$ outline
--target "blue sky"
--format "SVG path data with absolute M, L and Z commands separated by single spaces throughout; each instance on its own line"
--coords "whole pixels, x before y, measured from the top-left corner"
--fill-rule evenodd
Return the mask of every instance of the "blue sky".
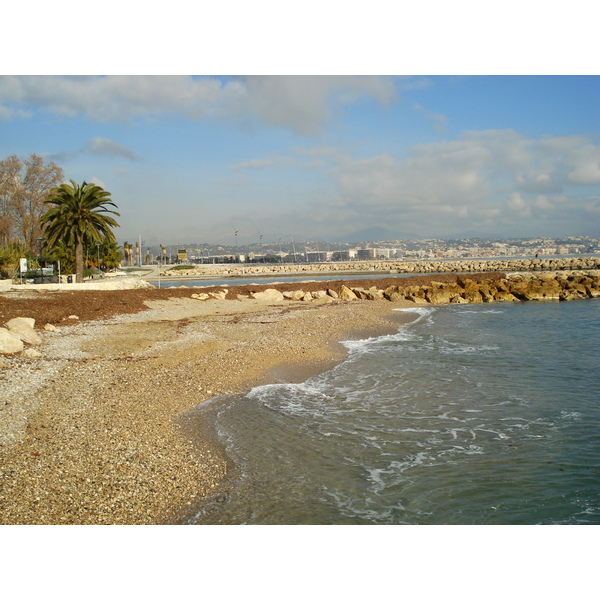
M 6 76 L 0 76 L 0 156 L 39 154 L 63 167 L 67 179 L 94 181 L 109 190 L 121 214 L 118 240 L 144 238 L 148 243 L 231 242 L 236 229 L 241 243 L 282 239 L 333 240 L 365 228 L 382 227 L 391 232 L 418 237 L 493 235 L 515 237 L 600 234 L 600 76 L 185 76 Z

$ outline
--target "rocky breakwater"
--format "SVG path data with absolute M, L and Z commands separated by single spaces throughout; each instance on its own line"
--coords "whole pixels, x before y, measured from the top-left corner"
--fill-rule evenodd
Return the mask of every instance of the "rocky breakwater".
M 488 278 L 480 275 L 476 278 L 465 276 L 458 276 L 454 282 L 437 282 L 433 279 L 426 285 L 391 286 L 383 290 L 369 290 L 368 296 L 359 290 L 351 290 L 356 296 L 376 299 L 380 293 L 386 299 L 392 302 L 406 300 L 419 304 L 439 304 L 538 301 L 562 301 L 600 297 L 600 271 L 588 272 L 590 273 L 578 272 L 568 273 L 514 274 L 499 278 Z
M 524 271 L 563 271 L 600 269 L 600 257 L 567 257 L 557 258 L 518 259 L 514 258 L 498 259 L 474 259 L 419 261 L 368 261 L 317 263 L 294 263 L 263 265 L 218 266 L 209 268 L 193 267 L 187 270 L 165 271 L 162 276 L 182 278 L 199 278 L 218 275 L 229 276 L 290 275 L 308 273 L 319 274 L 335 272 L 379 272 L 420 274 L 443 273 L 463 273 Z
M 384 300 L 394 302 L 408 301 L 417 304 L 431 304 L 435 305 L 465 303 L 509 302 L 530 301 L 565 301 L 600 297 L 600 270 L 588 271 L 538 273 L 515 273 L 506 275 L 498 272 L 467 275 L 443 275 L 438 282 L 434 276 L 429 277 L 425 283 L 414 284 L 409 279 L 396 278 L 397 283 L 383 288 L 372 286 L 368 288 L 342 285 L 338 290 L 327 288 L 320 290 L 306 291 L 301 288 L 284 291 L 271 288 L 248 295 L 227 296 L 226 290 L 218 294 L 193 294 L 192 297 L 201 300 L 213 298 L 245 300 L 250 299 L 259 300 L 271 303 L 288 301 L 325 303 L 338 301 L 369 300 Z

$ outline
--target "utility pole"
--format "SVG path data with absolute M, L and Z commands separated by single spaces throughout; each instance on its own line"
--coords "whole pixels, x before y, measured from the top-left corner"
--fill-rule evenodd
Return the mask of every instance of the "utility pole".
M 293 236 L 290 236 L 292 241 L 293 250 L 294 256 L 294 262 L 297 262 L 296 257 L 296 250 L 294 241 Z

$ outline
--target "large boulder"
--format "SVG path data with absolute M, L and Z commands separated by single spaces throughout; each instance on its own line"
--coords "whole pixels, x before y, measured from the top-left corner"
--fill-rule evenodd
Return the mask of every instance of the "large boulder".
M 296 290 L 294 291 L 289 291 L 283 292 L 284 299 L 285 298 L 291 300 L 303 300 L 306 293 L 302 290 Z
M 23 351 L 24 346 L 22 339 L 17 334 L 5 328 L 0 327 L 0 354 L 12 354 Z
M 355 293 L 350 289 L 344 285 L 342 285 L 342 287 L 338 296 L 340 300 L 349 301 L 358 299 Z
M 41 339 L 34 329 L 35 321 L 33 318 L 18 317 L 10 320 L 5 324 L 8 330 L 18 335 L 21 340 L 27 344 L 36 345 L 41 344 Z
M 284 298 L 283 294 L 279 291 L 275 289 L 268 289 L 263 291 L 253 293 L 252 296 L 254 299 L 265 302 L 278 302 L 283 300 Z
M 435 288 L 428 291 L 426 299 L 432 304 L 449 304 L 453 299 L 460 295 L 455 291 L 451 290 L 447 290 L 443 288 Z M 417 298 L 417 296 L 410 295 L 409 299 Z
M 390 286 L 384 290 L 383 295 L 386 300 L 393 302 L 397 302 L 405 300 L 405 294 L 403 289 L 398 286 Z

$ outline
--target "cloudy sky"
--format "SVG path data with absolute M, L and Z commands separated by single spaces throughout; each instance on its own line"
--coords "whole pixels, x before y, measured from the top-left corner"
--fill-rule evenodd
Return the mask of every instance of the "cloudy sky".
M 63 167 L 67 179 L 96 182 L 110 192 L 121 213 L 119 240 L 142 237 L 147 241 L 178 243 L 189 241 L 231 243 L 236 229 L 241 243 L 282 238 L 333 240 L 372 226 L 413 237 L 494 235 L 511 236 L 600 235 L 600 76 L 173 76 L 0 76 L 0 156 L 39 154 Z
M 65 20 L 50 10 L 24 37 L 17 27 L 7 29 L 0 50 L 11 51 L 10 69 L 0 73 L 0 156 L 37 154 L 62 166 L 67 179 L 96 182 L 110 192 L 121 214 L 118 241 L 143 238 L 149 243 L 234 243 L 234 230 L 241 244 L 282 239 L 333 240 L 376 226 L 406 237 L 600 235 L 600 77 L 594 69 L 594 22 L 545 8 L 543 22 L 536 7 L 506 0 L 501 11 L 486 14 L 479 3 L 434 3 L 393 13 L 388 8 L 398 4 L 374 0 L 369 13 L 346 3 L 308 3 L 302 13 L 277 12 L 279 4 L 260 0 L 257 5 L 237 4 L 236 19 L 230 19 L 231 3 L 204 13 L 202 22 L 178 18 L 170 30 L 168 15 L 146 13 L 141 28 L 139 12 L 118 18 L 96 11 L 92 16 L 95 30 L 111 32 L 110 43 L 89 43 L 89 29 L 71 25 L 68 36 L 58 36 L 44 19 Z M 556 26 L 567 30 L 569 17 L 578 21 L 577 34 L 556 44 Z M 37 42 L 44 49 L 23 60 L 24 40 Z M 11 7 L 13 24 L 22 22 L 28 8 Z M 488 25 L 477 30 L 473 18 Z

